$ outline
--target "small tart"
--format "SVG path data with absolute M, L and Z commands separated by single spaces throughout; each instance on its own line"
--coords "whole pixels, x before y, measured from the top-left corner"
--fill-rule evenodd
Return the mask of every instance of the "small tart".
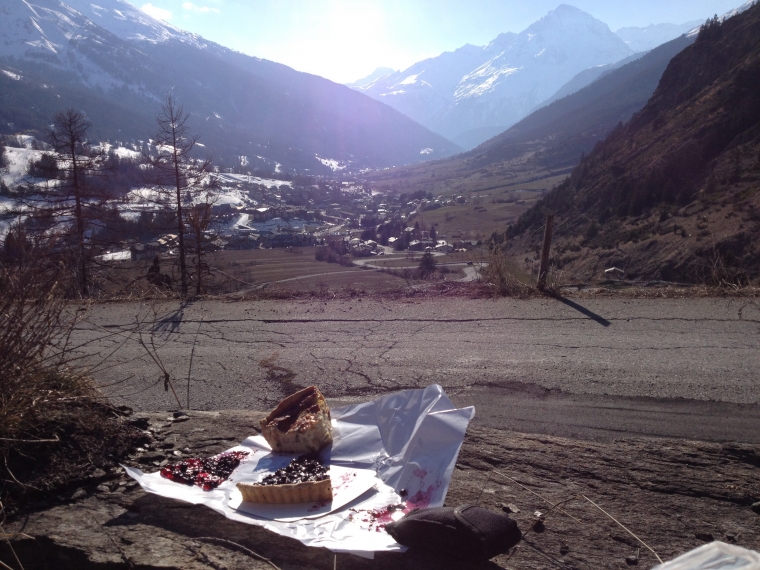
M 282 401 L 278 405 L 265 419 L 261 420 L 262 434 L 274 451 L 284 453 L 315 453 L 332 441 L 332 433 L 330 419 L 330 411 L 323 396 L 316 386 L 311 386 L 293 394 Z
M 324 480 L 315 482 L 311 481 L 292 484 L 270 485 L 264 485 L 253 483 L 238 482 L 237 486 L 242 495 L 243 501 L 257 503 L 280 504 L 309 503 L 314 502 L 329 501 L 333 498 L 331 481 L 329 478 Z
M 303 455 L 293 459 L 288 465 L 266 476 L 259 483 L 251 483 L 241 482 L 236 485 L 241 492 L 244 501 L 258 503 L 284 504 L 332 501 L 332 487 L 327 468 L 316 456 Z

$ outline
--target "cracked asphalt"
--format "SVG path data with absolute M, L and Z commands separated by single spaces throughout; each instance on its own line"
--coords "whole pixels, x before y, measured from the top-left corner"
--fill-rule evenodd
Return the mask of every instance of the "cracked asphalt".
M 760 361 L 760 303 L 741 299 L 593 299 L 474 300 L 457 298 L 388 300 L 359 298 L 348 300 L 268 301 L 246 302 L 199 301 L 182 307 L 179 303 L 126 303 L 93 305 L 87 310 L 71 338 L 72 353 L 92 367 L 92 374 L 112 401 L 145 411 L 177 409 L 177 402 L 198 410 L 243 409 L 266 410 L 297 388 L 318 384 L 333 405 L 365 400 L 379 394 L 440 383 L 457 405 L 476 405 L 476 423 L 493 428 L 601 440 L 633 435 L 760 443 L 760 391 L 757 386 Z M 164 391 L 163 365 L 175 391 Z

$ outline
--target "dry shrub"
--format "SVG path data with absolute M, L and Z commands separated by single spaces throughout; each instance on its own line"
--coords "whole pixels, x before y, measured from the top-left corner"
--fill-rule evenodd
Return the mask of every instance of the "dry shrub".
M 494 289 L 495 294 L 502 296 L 517 297 L 525 297 L 534 293 L 534 288 L 523 283 L 517 279 L 511 271 L 508 265 L 508 260 L 503 251 L 498 248 L 494 248 L 490 253 L 488 259 L 488 265 L 481 269 L 482 280 Z
M 68 381 L 62 378 L 61 381 L 52 380 L 50 370 L 60 358 L 60 351 L 56 349 L 54 340 L 64 323 L 64 312 L 65 304 L 60 294 L 59 268 L 55 266 L 45 269 L 30 263 L 7 264 L 0 268 L 0 429 L 4 438 L 28 438 L 26 431 L 29 418 L 34 416 L 38 408 L 52 398 L 56 399 L 62 391 L 69 394 Z
M 750 280 L 747 274 L 744 270 L 731 260 L 730 256 L 724 255 L 716 248 L 714 248 L 708 264 L 708 270 L 707 283 L 712 286 L 724 289 L 732 289 L 736 290 L 750 286 Z
M 560 295 L 561 289 L 567 285 L 563 270 L 555 270 L 554 268 L 550 267 L 547 277 L 546 285 L 544 291 L 546 293 L 553 296 Z
M 110 456 L 122 452 L 127 442 L 120 443 L 123 435 L 117 412 L 102 399 L 92 380 L 67 362 L 66 344 L 75 320 L 75 311 L 69 311 L 61 294 L 62 271 L 59 266 L 28 262 L 0 265 L 0 450 L 3 459 L 0 470 L 3 485 L 0 494 L 5 507 L 16 508 L 32 491 L 50 491 L 81 477 L 96 465 L 108 465 Z

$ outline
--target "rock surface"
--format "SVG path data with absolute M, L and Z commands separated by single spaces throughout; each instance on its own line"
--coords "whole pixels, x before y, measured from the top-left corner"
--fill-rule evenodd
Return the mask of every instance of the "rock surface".
M 583 497 L 590 499 L 620 521 L 665 560 L 702 544 L 708 537 L 760 550 L 760 517 L 750 507 L 760 499 L 760 446 L 655 439 L 627 439 L 603 443 L 522 434 L 471 426 L 464 443 L 447 498 L 447 505 L 477 504 L 498 512 L 506 504 L 526 537 L 516 549 L 480 566 L 437 560 L 413 553 L 377 555 L 374 561 L 305 546 L 257 527 L 232 522 L 206 508 L 146 494 L 122 472 L 107 473 L 99 482 L 37 504 L 32 511 L 3 525 L 25 570 L 41 568 L 113 569 L 117 568 L 164 569 L 261 569 L 276 567 L 255 556 L 265 557 L 280 569 L 367 569 L 522 568 L 624 568 L 636 559 L 640 568 L 651 568 L 657 562 L 653 554 Z M 169 413 L 138 414 L 153 441 L 126 462 L 149 471 L 180 457 L 212 455 L 233 446 L 254 432 L 263 413 L 227 411 L 223 412 L 194 412 L 176 419 Z M 5 542 L 0 549 L 0 560 L 12 565 L 15 561 Z M 536 511 L 543 513 L 543 528 L 535 527 Z

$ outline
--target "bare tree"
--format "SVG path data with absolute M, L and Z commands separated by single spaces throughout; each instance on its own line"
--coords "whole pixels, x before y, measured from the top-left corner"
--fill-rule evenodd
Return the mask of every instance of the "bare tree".
M 51 250 L 70 260 L 74 270 L 76 290 L 81 297 L 89 296 L 89 285 L 88 266 L 95 254 L 89 237 L 101 217 L 106 199 L 98 185 L 92 184 L 94 176 L 100 174 L 106 155 L 102 149 L 90 146 L 87 136 L 91 124 L 82 112 L 70 108 L 56 114 L 48 138 L 52 151 L 44 154 L 36 161 L 30 164 L 29 175 L 33 178 L 18 196 L 19 212 L 26 218 L 28 228 L 38 234 L 38 242 L 42 233 L 49 242 L 59 242 Z
M 191 207 L 187 216 L 187 223 L 191 240 L 189 247 L 189 252 L 192 257 L 191 264 L 192 264 L 196 287 L 196 295 L 202 294 L 202 284 L 205 276 L 211 276 L 210 268 L 205 259 L 209 249 L 209 245 L 205 243 L 205 232 L 211 226 L 213 206 L 208 200 Z
M 169 94 L 156 118 L 158 131 L 153 142 L 157 151 L 155 155 L 146 155 L 149 164 L 154 168 L 156 189 L 166 204 L 171 206 L 175 213 L 177 222 L 181 293 L 182 298 L 186 298 L 188 293 L 188 273 L 186 235 L 187 213 L 191 211 L 195 199 L 202 194 L 210 191 L 211 159 L 199 160 L 191 155 L 199 137 L 190 134 L 187 124 L 189 113 Z
M 85 249 L 85 226 L 83 206 L 84 194 L 85 171 L 93 168 L 94 164 L 86 149 L 87 141 L 87 130 L 91 127 L 91 123 L 80 112 L 71 109 L 55 114 L 53 126 L 49 136 L 52 147 L 64 160 L 64 164 L 68 166 L 69 175 L 68 180 L 74 202 L 74 214 L 75 220 L 78 252 L 77 259 L 77 272 L 80 292 L 84 298 L 88 295 L 87 272 Z
M 32 243 L 28 238 L 25 226 L 21 223 L 17 221 L 11 223 L 5 236 L 2 250 L 0 250 L 0 263 L 14 265 L 22 263 L 30 256 L 34 248 Z

